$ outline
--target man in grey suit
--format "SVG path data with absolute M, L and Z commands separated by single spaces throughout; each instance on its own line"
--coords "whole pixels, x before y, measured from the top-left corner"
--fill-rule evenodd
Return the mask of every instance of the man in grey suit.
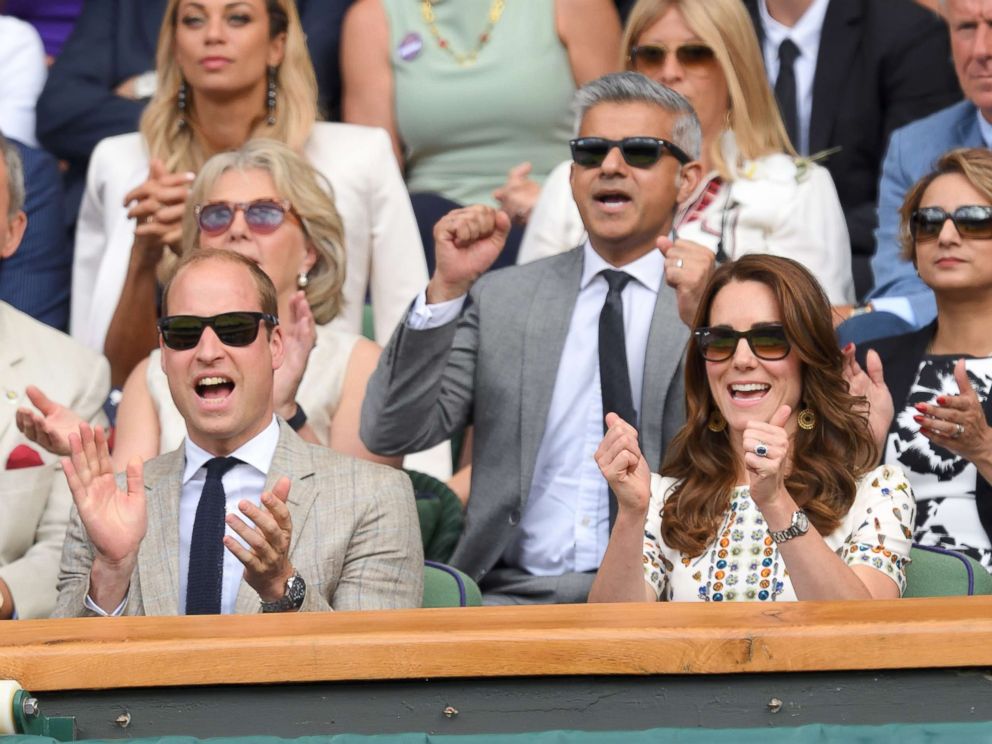
M 142 464 L 138 459 L 128 464 L 126 474 L 115 480 L 102 430 L 81 425 L 79 435 L 70 435 L 71 458 L 62 460 L 75 505 L 63 552 L 56 615 L 153 615 L 375 609 L 421 605 L 423 561 L 419 525 L 409 479 L 400 471 L 347 457 L 305 442 L 273 415 L 272 375 L 283 359 L 283 335 L 276 319 L 276 293 L 270 279 L 254 263 L 231 251 L 199 250 L 184 258 L 164 292 L 160 337 L 162 361 L 175 402 L 188 427 L 182 448 Z
M 638 419 L 642 450 L 657 469 L 666 446 L 683 423 L 682 352 L 689 333 L 679 313 L 690 314 L 694 297 L 712 267 L 712 253 L 672 245 L 669 235 L 678 201 L 688 196 L 699 181 L 699 123 L 690 105 L 678 94 L 635 73 L 619 73 L 592 82 L 577 93 L 581 135 L 573 143 L 572 190 L 590 240 L 563 255 L 483 275 L 499 253 L 510 225 L 508 215 L 480 205 L 452 211 L 434 227 L 437 270 L 387 347 L 367 388 L 360 433 L 371 451 L 396 455 L 433 445 L 470 424 L 474 426 L 471 493 L 463 533 L 450 562 L 480 582 L 486 603 L 584 602 L 608 541 L 611 514 L 609 490 L 592 457 L 603 434 L 604 414 L 621 406 L 607 403 L 619 388 L 625 391 L 628 420 Z

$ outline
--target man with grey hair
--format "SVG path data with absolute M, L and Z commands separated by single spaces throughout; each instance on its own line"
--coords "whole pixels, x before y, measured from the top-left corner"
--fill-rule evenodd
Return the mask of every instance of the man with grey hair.
M 602 77 L 578 91 L 579 132 L 572 144 L 571 190 L 588 234 L 586 243 L 562 255 L 484 275 L 502 248 L 511 221 L 506 213 L 476 205 L 448 213 L 434 228 L 437 270 L 393 337 L 369 383 L 362 413 L 361 437 L 373 452 L 400 454 L 428 447 L 474 425 L 471 492 L 464 531 L 450 561 L 480 582 L 486 603 L 583 602 L 604 554 L 616 504 L 592 457 L 604 432 L 604 415 L 611 411 L 638 425 L 642 450 L 657 469 L 667 445 L 683 423 L 682 353 L 689 331 L 679 320 L 679 294 L 663 280 L 667 272 L 689 271 L 686 260 L 660 254 L 655 241 L 669 234 L 678 202 L 692 192 L 701 177 L 698 121 L 686 99 L 638 74 L 622 73 Z
M 28 387 L 41 379 L 50 393 L 93 424 L 104 424 L 102 405 L 109 390 L 109 368 L 103 357 L 0 300 L 0 397 L 0 452 L 0 619 L 47 617 L 54 606 L 61 549 L 71 506 L 71 496 L 55 456 L 34 447 L 18 430 L 16 419 L 18 403 L 25 401 Z M 16 147 L 0 135 L 0 260 L 8 259 L 17 251 L 28 220 L 22 210 L 25 193 L 21 160 Z M 32 396 L 41 395 L 33 387 Z

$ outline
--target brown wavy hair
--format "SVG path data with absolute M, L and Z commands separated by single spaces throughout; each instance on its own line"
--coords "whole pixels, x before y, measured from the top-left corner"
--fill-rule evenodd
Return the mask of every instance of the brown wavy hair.
M 754 281 L 766 285 L 776 298 L 787 337 L 801 364 L 803 406 L 815 411 L 817 425 L 810 431 L 799 428 L 792 441 L 792 464 L 784 485 L 822 536 L 832 533 L 849 510 L 855 498 L 858 479 L 874 467 L 878 452 L 868 425 L 866 398 L 851 395 L 842 373 L 842 357 L 832 325 L 830 303 L 816 279 L 798 262 L 781 257 L 751 253 L 717 268 L 704 291 L 692 327 L 707 326 L 714 297 L 728 283 Z M 686 422 L 668 449 L 661 473 L 679 481 L 662 510 L 662 537 L 667 545 L 691 556 L 700 555 L 715 538 L 737 476 L 728 430 L 713 432 L 707 426 L 711 412 L 717 409 L 708 385 L 705 363 L 693 334 L 689 341 L 685 366 Z

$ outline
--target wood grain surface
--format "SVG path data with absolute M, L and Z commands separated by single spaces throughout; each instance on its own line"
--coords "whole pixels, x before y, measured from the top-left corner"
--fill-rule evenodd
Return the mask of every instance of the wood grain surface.
M 5 622 L 0 640 L 0 679 L 16 679 L 30 691 L 352 680 L 614 674 L 701 674 L 992 666 L 992 600 L 992 596 L 854 602 L 634 604 L 498 607 L 250 616 L 107 618 Z

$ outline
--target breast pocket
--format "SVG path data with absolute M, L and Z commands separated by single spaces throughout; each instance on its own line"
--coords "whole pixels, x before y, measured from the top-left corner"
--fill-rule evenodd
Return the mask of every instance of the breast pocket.
M 5 564 L 21 557 L 33 543 L 35 534 L 45 509 L 55 475 L 61 476 L 52 465 L 47 465 L 0 472 L 0 563 Z

